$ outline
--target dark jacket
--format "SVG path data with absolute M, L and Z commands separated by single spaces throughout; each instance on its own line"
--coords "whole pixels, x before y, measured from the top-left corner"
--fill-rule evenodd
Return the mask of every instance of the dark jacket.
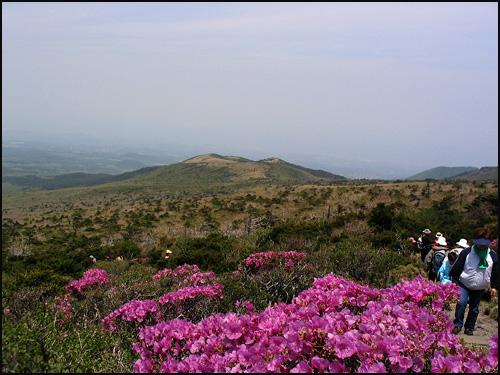
M 424 245 L 427 249 L 428 250 L 430 250 L 432 246 L 432 243 L 428 235 L 424 234 L 422 236 L 422 241 Z
M 485 289 L 489 277 L 489 283 L 492 289 L 498 289 L 498 256 L 495 252 L 490 250 L 489 255 L 492 261 L 491 270 L 489 268 L 485 269 L 481 269 L 477 268 L 478 256 L 472 251 L 472 247 L 463 250 L 450 270 L 449 274 L 453 283 L 457 283 L 459 281 L 466 287 L 473 290 Z

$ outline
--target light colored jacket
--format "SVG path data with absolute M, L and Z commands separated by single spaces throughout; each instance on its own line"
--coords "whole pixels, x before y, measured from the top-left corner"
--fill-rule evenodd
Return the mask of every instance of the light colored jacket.
M 449 275 L 449 270 L 450 270 L 452 266 L 449 261 L 447 256 L 443 262 L 438 272 L 438 280 L 443 284 L 445 284 L 451 282 L 451 279 Z
M 459 281 L 467 288 L 471 290 L 485 290 L 491 283 L 491 287 L 496 289 L 498 286 L 498 258 L 495 252 L 490 251 L 487 257 L 488 267 L 486 268 L 478 268 L 480 258 L 470 247 L 460 253 L 459 257 L 449 272 L 453 282 Z

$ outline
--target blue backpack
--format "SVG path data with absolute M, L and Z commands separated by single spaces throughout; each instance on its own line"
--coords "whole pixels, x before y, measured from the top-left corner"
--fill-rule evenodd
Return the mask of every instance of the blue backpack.
M 436 274 L 437 274 L 443 262 L 446 255 L 444 252 L 445 251 L 437 251 L 434 255 L 434 256 L 432 264 L 432 271 Z

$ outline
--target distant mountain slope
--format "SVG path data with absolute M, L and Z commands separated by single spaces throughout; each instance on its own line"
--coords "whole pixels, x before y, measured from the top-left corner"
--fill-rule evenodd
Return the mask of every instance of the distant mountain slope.
M 253 161 L 244 158 L 232 156 L 223 156 L 215 154 L 205 154 L 174 164 L 163 166 L 146 167 L 138 170 L 117 175 L 74 173 L 56 176 L 51 178 L 42 178 L 37 176 L 11 177 L 2 177 L 2 182 L 9 183 L 20 186 L 38 189 L 51 190 L 63 188 L 93 186 L 111 183 L 124 183 L 128 186 L 156 186 L 167 185 L 177 188 L 182 188 L 216 186 L 260 181 L 279 182 L 314 182 L 322 180 L 348 180 L 344 177 L 320 170 L 314 170 L 291 164 L 276 158 L 271 158 L 259 161 Z
M 153 172 L 150 177 L 174 184 L 184 184 L 188 183 L 201 184 L 213 184 L 240 183 L 256 181 L 295 182 L 309 182 L 322 180 L 345 179 L 345 177 L 319 170 L 313 170 L 288 163 L 277 158 L 272 158 L 256 161 L 234 156 L 223 156 L 211 153 L 198 156 L 176 164 L 165 166 Z
M 482 167 L 481 169 L 462 173 L 452 177 L 449 179 L 455 180 L 466 181 L 487 182 L 491 182 L 498 181 L 498 167 Z
M 305 172 L 306 176 L 309 175 L 322 179 L 347 179 L 343 176 L 339 175 L 330 173 L 323 170 L 319 170 L 311 169 L 303 167 L 293 164 L 289 163 L 277 158 L 269 158 L 260 161 L 271 165 L 271 169 L 275 172 L 281 170 L 285 170 L 293 174 L 299 173 L 297 171 Z M 278 165 L 278 168 L 274 167 L 274 166 Z
M 126 153 L 116 152 L 71 150 L 59 148 L 43 147 L 37 145 L 23 144 L 2 144 L 2 177 L 11 176 L 21 177 L 31 175 L 43 177 L 67 174 L 78 172 L 89 174 L 106 174 L 115 175 L 140 169 L 144 167 L 156 165 L 164 165 L 181 160 L 173 157 L 144 155 L 131 152 Z
M 161 167 L 157 166 L 152 167 L 147 167 L 131 172 L 127 172 L 117 175 L 112 175 L 101 173 L 96 174 L 80 173 L 74 173 L 59 175 L 52 177 L 41 177 L 33 175 L 23 176 L 24 177 L 10 176 L 2 177 L 2 183 L 9 183 L 19 186 L 45 190 L 52 190 L 65 188 L 93 186 L 113 182 L 128 180 L 140 175 L 149 173 L 154 170 Z
M 406 179 L 415 180 L 435 179 L 438 180 L 443 179 L 455 176 L 463 173 L 468 172 L 479 169 L 475 167 L 447 167 L 441 166 L 439 167 L 433 168 L 419 173 L 406 178 Z

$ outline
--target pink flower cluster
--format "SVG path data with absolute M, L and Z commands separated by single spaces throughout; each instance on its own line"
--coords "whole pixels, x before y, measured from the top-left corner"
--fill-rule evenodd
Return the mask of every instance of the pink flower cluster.
M 285 252 L 278 252 L 271 251 L 267 252 L 257 253 L 251 255 L 247 257 L 245 265 L 247 269 L 255 272 L 262 269 L 266 269 L 274 267 L 283 264 L 286 270 L 290 271 L 293 267 L 301 263 L 305 259 L 306 255 L 305 253 L 300 253 L 295 251 Z
M 222 291 L 224 287 L 222 285 L 215 283 L 217 284 L 204 286 L 187 287 L 171 292 L 170 292 L 159 298 L 159 304 L 164 305 L 174 305 L 178 304 L 183 301 L 196 298 L 197 297 L 202 297 L 206 298 L 210 300 L 219 299 L 223 299 Z
M 244 301 L 242 304 L 240 301 L 236 301 L 235 306 L 235 313 L 238 315 L 243 315 L 249 312 L 253 312 L 256 310 L 255 309 L 254 305 L 247 301 Z
M 169 269 L 160 270 L 157 274 L 153 276 L 153 280 L 160 280 L 164 278 L 170 279 L 177 283 L 189 276 L 193 275 L 201 271 L 197 265 L 191 265 L 185 264 L 177 267 L 173 270 Z
M 172 286 L 181 288 L 168 293 L 159 298 L 158 303 L 153 300 L 142 301 L 134 300 L 122 306 L 103 319 L 103 330 L 112 332 L 116 330 L 116 324 L 120 322 L 133 322 L 133 326 L 142 326 L 147 319 L 148 324 L 155 324 L 168 317 L 170 312 L 179 313 L 184 313 L 193 306 L 186 305 L 186 302 L 193 304 L 196 299 L 207 300 L 217 300 L 223 298 L 222 292 L 223 286 L 219 284 L 208 285 L 216 279 L 213 272 L 201 273 L 199 269 L 196 265 L 193 266 L 187 265 L 177 267 L 174 271 L 167 269 L 159 272 L 153 276 L 153 280 L 163 280 L 169 282 L 175 281 Z
M 144 263 L 149 261 L 151 259 L 148 257 L 146 258 L 137 258 L 131 259 L 131 261 L 135 261 L 139 260 Z
M 233 313 L 218 314 L 195 324 L 185 320 L 177 319 L 139 328 L 139 342 L 133 344 L 133 350 L 142 356 L 134 365 L 134 372 L 371 372 L 494 372 L 498 370 L 498 334 L 490 339 L 491 348 L 485 356 L 482 351 L 465 348 L 451 332 L 453 324 L 443 309 L 444 304 L 456 301 L 457 287 L 429 282 L 420 277 L 388 289 L 372 289 L 331 274 L 315 281 L 313 287 L 300 293 L 291 304 L 276 304 L 259 314 L 249 310 L 244 316 Z
M 110 281 L 106 271 L 102 269 L 89 269 L 84 273 L 82 278 L 74 281 L 68 284 L 65 288 L 69 293 L 82 293 L 89 288 L 101 284 L 108 284 Z
M 436 311 L 440 311 L 452 303 L 456 302 L 456 297 L 460 292 L 460 288 L 451 283 L 443 284 L 428 283 L 430 282 L 421 276 L 417 276 L 413 281 L 407 281 L 403 280 L 398 284 L 391 288 L 378 290 L 370 288 L 331 274 L 322 278 L 314 280 L 313 287 L 302 292 L 294 299 L 294 302 L 303 306 L 313 303 L 322 311 L 338 310 L 347 307 L 355 311 L 364 310 L 369 301 L 376 301 L 389 300 L 402 305 L 406 303 L 420 307 L 430 307 Z
M 50 308 L 63 318 L 58 321 L 62 324 L 66 320 L 70 318 L 74 314 L 71 310 L 71 302 L 74 300 L 71 298 L 69 292 L 62 298 L 58 296 L 54 297 L 54 303 L 50 304 Z M 49 306 L 49 302 L 45 302 L 45 306 Z
M 201 285 L 207 285 L 214 282 L 218 280 L 219 279 L 215 277 L 215 272 L 206 272 L 204 273 L 198 272 L 191 275 L 185 277 L 185 278 L 179 285 L 185 286 L 186 285 L 196 286 Z
M 152 300 L 132 300 L 113 312 L 102 320 L 103 327 L 103 331 L 109 331 L 114 332 L 116 329 L 116 323 L 121 321 L 132 322 L 137 322 L 139 325 L 144 324 L 155 324 L 162 321 L 163 317 L 162 313 L 158 309 L 156 301 Z

